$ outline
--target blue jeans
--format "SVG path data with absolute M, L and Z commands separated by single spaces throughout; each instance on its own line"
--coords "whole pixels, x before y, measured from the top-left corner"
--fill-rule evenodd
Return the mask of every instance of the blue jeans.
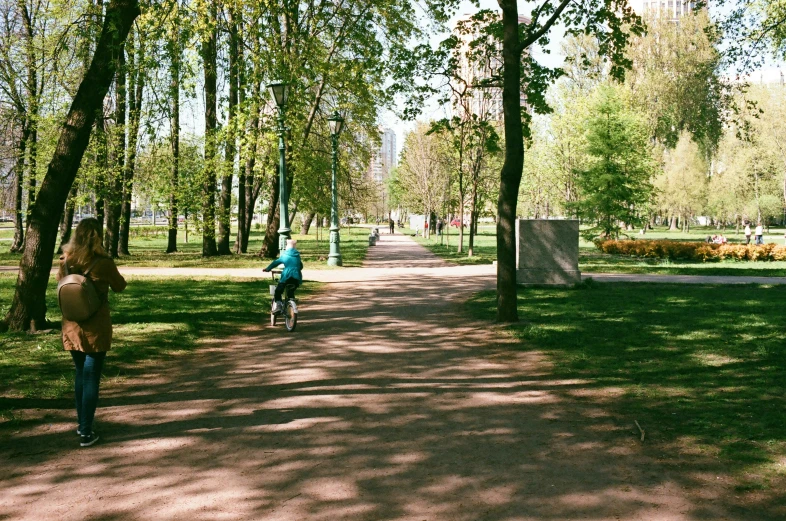
M 77 351 L 70 351 L 73 359 L 76 371 L 75 378 L 75 400 L 78 420 L 79 432 L 85 435 L 91 433 L 98 400 L 100 377 L 106 352 L 88 353 Z

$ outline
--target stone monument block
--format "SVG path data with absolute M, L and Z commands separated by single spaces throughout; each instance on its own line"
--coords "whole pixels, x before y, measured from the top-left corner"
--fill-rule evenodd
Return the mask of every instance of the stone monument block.
M 517 283 L 525 285 L 572 285 L 582 280 L 578 266 L 579 224 L 577 220 L 516 219 L 516 233 L 517 255 L 516 259 Z

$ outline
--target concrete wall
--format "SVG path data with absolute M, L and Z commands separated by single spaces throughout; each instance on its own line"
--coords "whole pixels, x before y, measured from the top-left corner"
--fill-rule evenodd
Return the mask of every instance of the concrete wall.
M 517 283 L 528 285 L 570 285 L 580 282 L 581 278 L 578 263 L 579 225 L 578 220 L 517 219 L 516 224 L 517 261 Z

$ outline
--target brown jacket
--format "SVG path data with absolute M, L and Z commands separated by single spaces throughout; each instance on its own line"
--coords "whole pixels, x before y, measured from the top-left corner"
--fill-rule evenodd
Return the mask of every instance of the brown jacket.
M 112 325 L 108 300 L 109 287 L 116 292 L 122 292 L 126 287 L 127 283 L 118 270 L 112 259 L 108 257 L 101 257 L 88 275 L 92 280 L 103 303 L 97 312 L 87 320 L 79 323 L 63 319 L 62 324 L 62 334 L 64 349 L 80 351 L 90 353 L 110 351 L 112 336 Z M 61 256 L 59 270 L 57 276 L 58 281 L 65 276 L 64 264 L 66 258 Z M 69 273 L 75 273 L 87 269 L 87 267 L 69 265 Z

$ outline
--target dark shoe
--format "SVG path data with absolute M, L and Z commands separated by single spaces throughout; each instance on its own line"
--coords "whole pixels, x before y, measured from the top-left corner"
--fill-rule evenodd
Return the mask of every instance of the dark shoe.
M 88 447 L 94 444 L 99 440 L 99 436 L 93 432 L 88 435 L 81 435 L 80 438 L 81 438 L 80 445 L 82 447 Z

